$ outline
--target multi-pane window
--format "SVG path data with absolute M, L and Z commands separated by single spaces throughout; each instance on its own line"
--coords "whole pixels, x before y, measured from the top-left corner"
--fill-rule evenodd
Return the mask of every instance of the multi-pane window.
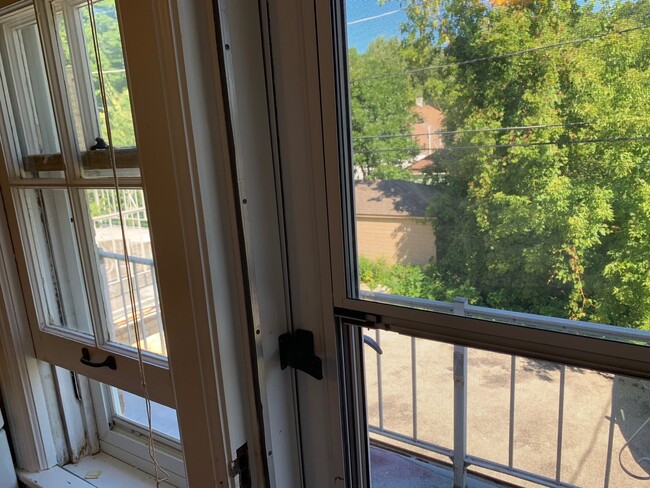
M 93 6 L 104 79 L 107 107 L 102 102 L 94 47 L 86 2 L 55 2 L 47 5 L 57 25 L 48 25 L 44 34 L 39 34 L 32 7 L 3 18 L 3 67 L 7 82 L 3 102 L 5 122 L 6 180 L 13 197 L 37 305 L 36 310 L 40 328 L 56 327 L 95 336 L 99 343 L 112 342 L 132 348 L 136 346 L 134 328 L 139 327 L 143 349 L 159 356 L 166 355 L 145 197 L 141 185 L 127 80 L 115 7 L 112 2 L 96 2 Z M 122 223 L 124 228 L 138 311 L 132 310 L 126 278 Z M 106 111 L 110 118 L 117 183 L 113 177 L 105 118 Z M 54 35 L 49 65 L 45 62 L 39 35 Z M 49 84 L 47 67 L 60 84 Z M 69 133 L 57 128 L 57 120 L 68 125 Z M 57 118 L 52 101 L 53 97 L 59 100 Z M 113 188 L 119 182 L 119 192 Z
M 4 162 L 0 180 L 19 263 L 37 357 L 111 385 L 93 387 L 100 424 L 147 434 L 148 423 L 138 364 L 138 340 L 144 356 L 148 393 L 154 401 L 153 424 L 157 437 L 176 449 L 181 447 L 167 363 L 167 350 L 152 237 L 140 166 L 117 8 L 114 1 L 63 1 L 40 1 L 31 6 L 0 12 L 0 57 L 3 83 L 0 98 L 2 125 L 1 133 Z M 114 358 L 117 373 L 106 367 L 87 367 L 88 363 L 101 363 L 109 355 Z M 124 445 L 114 434 L 102 431 L 102 443 Z M 182 462 L 175 472 L 183 476 Z

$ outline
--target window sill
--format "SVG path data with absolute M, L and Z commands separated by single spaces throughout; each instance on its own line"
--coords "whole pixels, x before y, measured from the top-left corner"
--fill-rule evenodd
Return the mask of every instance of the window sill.
M 88 488 L 92 487 L 105 488 L 119 486 L 127 486 L 131 488 L 151 488 L 154 478 L 136 468 L 103 453 L 83 458 L 76 464 L 69 464 L 63 467 L 56 467 L 37 473 L 18 472 L 19 480 L 29 488 L 52 488 L 64 486 L 70 488 Z M 88 473 L 100 472 L 98 479 L 85 479 Z M 161 483 L 161 487 L 168 488 L 173 488 L 173 484 Z

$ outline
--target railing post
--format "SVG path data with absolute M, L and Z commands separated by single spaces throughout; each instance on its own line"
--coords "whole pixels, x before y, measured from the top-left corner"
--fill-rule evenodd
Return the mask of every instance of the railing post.
M 417 401 L 417 362 L 416 341 L 416 337 L 411 337 L 411 370 L 412 392 L 412 420 L 413 440 L 417 441 L 418 437 L 418 428 L 417 424 L 418 420 Z
M 515 408 L 516 386 L 516 369 L 517 357 L 513 355 L 511 357 L 511 370 L 510 393 L 509 422 L 509 433 L 508 456 L 508 466 L 512 469 L 514 465 L 514 441 L 515 419 Z
M 378 395 L 378 407 L 379 425 L 379 429 L 383 431 L 384 426 L 383 407 L 383 391 L 382 360 L 382 355 L 378 354 L 376 355 L 377 367 L 377 381 L 378 387 L 377 391 Z M 381 343 L 381 332 L 378 328 L 375 332 L 375 338 L 376 342 L 380 347 Z
M 558 419 L 557 449 L 556 462 L 556 482 L 559 484 L 561 480 L 562 456 L 563 440 L 564 406 L 565 400 L 566 369 L 566 366 L 562 363 L 561 367 L 560 386 L 559 396 Z
M 613 449 L 615 428 L 618 411 L 618 400 L 619 378 L 617 375 L 613 375 L 613 379 L 611 399 L 611 404 L 610 421 L 608 435 L 608 440 L 606 464 L 604 488 L 609 488 L 611 473 L 612 455 Z
M 465 488 L 466 484 L 467 429 L 467 370 L 468 366 L 467 357 L 467 347 L 455 345 L 453 359 L 454 399 L 454 453 L 453 458 L 454 488 Z M 454 315 L 464 316 L 467 299 L 456 297 L 453 302 L 454 310 Z

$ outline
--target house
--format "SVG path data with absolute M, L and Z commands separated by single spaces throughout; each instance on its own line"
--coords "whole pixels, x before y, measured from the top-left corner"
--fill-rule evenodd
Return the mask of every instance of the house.
M 472 465 L 512 479 L 568 486 L 563 473 L 583 462 L 562 463 L 562 450 L 586 444 L 602 471 L 614 452 L 611 442 L 594 448 L 591 436 L 559 435 L 565 395 L 531 389 L 500 395 L 510 401 L 486 422 L 473 421 L 466 371 L 483 366 L 468 359 L 468 348 L 492 351 L 510 374 L 491 374 L 487 387 L 509 388 L 524 373 L 563 377 L 583 368 L 642 378 L 650 378 L 647 338 L 641 331 L 616 330 L 616 342 L 603 339 L 612 329 L 595 326 L 586 333 L 565 334 L 586 324 L 472 307 L 461 299 L 449 303 L 360 295 L 353 271 L 352 191 L 338 175 L 345 160 L 345 113 L 341 97 L 342 37 L 340 2 L 224 0 L 119 1 L 109 17 L 119 23 L 113 52 L 124 53 L 129 92 L 118 109 L 134 116 L 138 165 L 84 173 L 84 144 L 98 136 L 108 110 L 98 110 L 95 76 L 116 74 L 89 66 L 94 52 L 84 36 L 94 30 L 89 18 L 106 14 L 105 6 L 77 0 L 0 3 L 3 84 L 0 88 L 0 204 L 0 388 L 5 427 L 0 433 L 0 483 L 15 488 L 14 465 L 28 487 L 153 486 L 152 475 L 189 488 L 280 487 L 335 488 L 368 486 L 371 468 L 370 427 L 365 402 L 364 366 L 381 365 L 382 358 L 363 351 L 367 328 L 382 333 L 387 354 L 408 359 L 410 369 L 385 367 L 386 378 L 393 379 L 392 399 L 421 406 L 417 417 L 396 403 L 412 432 L 385 437 L 411 447 L 428 415 L 443 419 L 446 446 L 434 445 L 429 437 L 418 444 L 448 464 L 436 464 L 463 487 Z M 147 219 L 158 287 L 152 286 L 152 303 L 160 303 L 167 355 L 135 348 L 131 339 L 112 341 L 87 203 L 89 190 L 140 190 L 146 195 Z M 426 189 L 413 183 L 360 184 L 359 222 L 386 224 L 393 258 L 423 262 L 435 254 L 435 241 L 425 220 Z M 537 414 L 523 433 L 540 424 L 552 436 L 551 455 L 541 455 L 535 438 L 523 447 L 533 452 L 525 471 L 507 460 L 519 452 L 517 422 L 507 405 L 521 405 Z M 500 448 L 505 458 L 484 460 L 466 449 L 495 420 L 514 427 L 482 457 Z M 433 357 L 448 380 L 440 384 L 445 394 L 422 398 L 414 384 L 417 374 L 430 376 Z M 622 418 L 603 391 L 597 426 L 620 437 Z M 402 225 L 423 236 L 416 244 L 403 243 Z M 73 63 L 74 87 L 65 86 L 67 62 Z M 177 430 L 166 432 L 158 416 L 176 423 Z M 589 391 L 584 386 L 565 399 L 583 399 Z M 392 453 L 412 468 L 425 463 Z M 26 167 L 23 163 L 36 154 L 40 167 Z M 127 412 L 136 403 L 145 420 Z M 139 309 L 137 292 L 131 290 L 132 309 Z M 73 111 L 67 101 L 76 95 L 81 101 Z
M 409 170 L 415 177 L 421 177 L 426 169 L 433 165 L 433 159 L 436 149 L 444 147 L 441 131 L 442 132 L 444 128 L 444 115 L 440 110 L 430 105 L 424 104 L 423 97 L 418 97 L 413 111 L 420 120 L 412 126 L 411 132 L 417 142 L 422 149 L 412 162 L 405 165 L 405 169 Z
M 436 258 L 435 238 L 430 220 L 426 214 L 429 203 L 435 192 L 430 186 L 409 181 L 397 180 L 372 181 L 355 181 L 355 204 L 358 256 L 374 259 L 382 258 L 391 264 L 395 263 L 417 265 L 425 265 Z
M 423 149 L 421 153 L 415 159 L 420 160 L 434 153 L 435 149 L 444 147 L 440 132 L 444 129 L 444 115 L 440 110 L 430 105 L 424 104 L 423 97 L 417 97 L 415 105 L 412 111 L 419 119 L 412 127 L 411 132 L 418 143 Z

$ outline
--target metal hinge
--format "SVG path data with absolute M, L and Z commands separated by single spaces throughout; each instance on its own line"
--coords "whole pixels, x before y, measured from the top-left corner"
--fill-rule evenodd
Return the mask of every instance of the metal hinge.
M 347 324 L 360 326 L 365 328 L 376 329 L 384 329 L 387 327 L 383 323 L 381 317 L 377 315 L 368 313 L 351 310 L 343 308 L 335 307 L 334 309 L 334 313 L 336 317 L 342 320 Z
M 321 358 L 315 355 L 313 333 L 302 329 L 296 329 L 293 334 L 289 333 L 285 333 L 279 337 L 279 344 L 281 367 L 282 371 L 288 366 L 302 371 L 319 380 L 323 378 Z
M 236 450 L 236 459 L 231 463 L 230 472 L 231 477 L 239 476 L 239 484 L 240 488 L 251 488 L 252 486 L 247 443 L 245 443 Z

